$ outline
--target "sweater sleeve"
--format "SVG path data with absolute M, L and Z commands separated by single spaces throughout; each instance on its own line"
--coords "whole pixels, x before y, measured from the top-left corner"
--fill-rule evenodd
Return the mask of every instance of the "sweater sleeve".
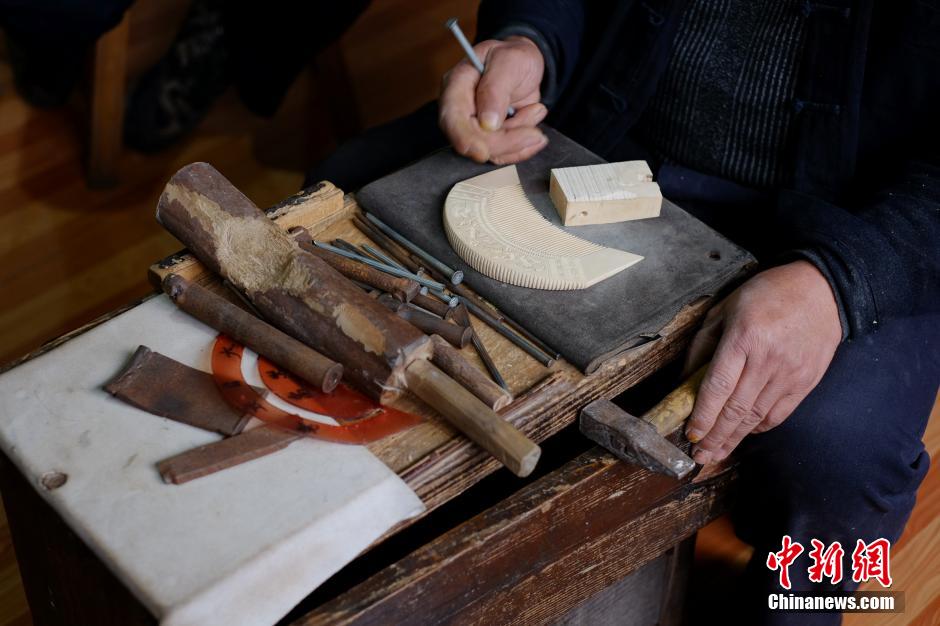
M 901 179 L 884 188 L 862 207 L 855 211 L 806 195 L 790 192 L 781 195 L 779 205 L 782 214 L 791 216 L 791 239 L 794 243 L 793 256 L 809 260 L 826 276 L 836 296 L 846 338 L 858 338 L 876 330 L 880 324 L 893 318 L 940 311 L 940 166 L 936 160 L 910 162 Z
M 484 0 L 480 6 L 478 18 L 477 40 L 502 39 L 515 35 L 524 36 L 530 39 L 539 47 L 545 62 L 545 71 L 541 88 L 542 102 L 549 107 L 554 103 L 565 86 L 571 78 L 578 60 L 585 23 L 585 2 L 578 0 Z

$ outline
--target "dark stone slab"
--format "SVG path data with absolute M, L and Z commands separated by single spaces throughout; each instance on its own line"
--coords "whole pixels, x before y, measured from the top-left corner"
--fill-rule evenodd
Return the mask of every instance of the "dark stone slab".
M 753 260 L 750 254 L 669 201 L 664 201 L 660 217 L 606 225 L 570 227 L 565 230 L 590 241 L 642 255 L 644 260 L 620 273 L 585 290 L 559 291 L 536 290 L 506 284 L 483 276 L 465 264 L 450 247 L 443 229 L 442 214 L 445 197 L 455 183 L 497 168 L 492 165 L 479 165 L 446 149 L 363 187 L 356 195 L 360 205 L 446 263 L 463 270 L 467 284 L 559 352 L 581 370 L 590 373 L 605 360 L 657 333 L 683 306 L 704 295 L 712 295 L 740 275 Z M 604 160 L 556 131 L 546 128 L 551 143 L 531 160 L 517 165 L 519 177 L 530 200 L 547 219 L 562 226 L 547 191 L 551 168 L 596 164 Z

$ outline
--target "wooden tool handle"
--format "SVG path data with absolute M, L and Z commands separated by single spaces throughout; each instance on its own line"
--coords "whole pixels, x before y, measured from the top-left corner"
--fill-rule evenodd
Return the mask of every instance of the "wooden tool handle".
M 389 293 L 401 302 L 409 302 L 418 294 L 421 286 L 415 281 L 390 275 L 359 262 L 321 249 L 307 242 L 302 241 L 298 244 L 303 250 L 318 257 L 349 279 L 358 281 L 375 288 Z
M 490 453 L 516 475 L 522 477 L 527 476 L 534 468 L 540 456 L 540 447 L 504 420 L 469 392 L 430 362 L 419 360 L 410 364 L 405 371 L 408 388 L 417 396 L 440 413 L 459 430 Z
M 213 328 L 245 345 L 325 392 L 332 392 L 340 381 L 343 371 L 342 365 L 330 359 L 292 337 L 257 318 L 207 289 L 176 274 L 170 274 L 163 280 L 163 289 L 181 309 Z
M 460 352 L 449 343 L 437 335 L 432 335 L 431 339 L 434 348 L 432 359 L 433 363 L 494 411 L 501 409 L 512 401 L 512 395 L 489 378 L 479 369 L 466 360 Z
M 419 293 L 411 300 L 411 304 L 418 306 L 446 320 L 452 317 L 453 309 L 443 302 Z
M 708 367 L 707 363 L 694 373 L 673 391 L 651 409 L 643 415 L 643 419 L 655 427 L 658 433 L 664 437 L 671 434 L 681 427 L 692 412 L 700 383 Z
M 428 335 L 437 335 L 444 339 L 452 345 L 458 348 L 466 347 L 470 342 L 472 334 L 472 329 L 449 322 L 429 313 L 403 303 L 388 294 L 384 294 L 378 297 L 379 302 Z

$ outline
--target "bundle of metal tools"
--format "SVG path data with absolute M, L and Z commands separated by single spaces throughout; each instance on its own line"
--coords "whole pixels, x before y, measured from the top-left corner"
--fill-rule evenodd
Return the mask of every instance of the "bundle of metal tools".
M 157 220 L 186 245 L 191 254 L 242 297 L 257 320 L 278 331 L 263 333 L 267 341 L 259 342 L 241 315 L 214 302 L 211 307 L 194 307 L 196 289 L 168 275 L 163 288 L 181 308 L 267 357 L 280 368 L 306 367 L 291 358 L 295 341 L 305 346 L 305 362 L 315 364 L 317 372 L 294 372 L 326 393 L 335 386 L 339 370 L 344 381 L 384 406 L 407 389 L 519 476 L 530 474 L 541 452 L 538 446 L 494 412 L 511 402 L 512 396 L 470 322 L 470 312 L 548 367 L 558 356 L 514 322 L 481 300 L 460 283 L 463 277 L 370 215 L 354 217 L 356 225 L 375 245 L 356 246 L 340 239 L 329 244 L 316 241 L 302 227 L 284 231 L 208 164 L 196 163 L 181 169 L 168 183 L 158 203 Z M 315 436 L 317 424 L 263 408 L 251 414 L 281 428 Z M 259 403 L 235 374 L 224 389 L 247 407 Z M 459 349 L 473 343 L 494 381 L 466 360 Z M 337 431 L 333 440 L 355 442 L 356 433 Z M 236 348 L 221 344 L 218 356 L 221 364 Z
M 449 267 L 371 214 L 364 212 L 363 217 L 355 216 L 353 221 L 360 231 L 383 249 L 385 261 L 372 265 L 385 272 L 408 272 L 410 278 L 428 288 L 430 294 L 458 309 L 454 314 L 458 323 L 468 318 L 468 311 L 543 365 L 549 367 L 559 358 L 559 354 L 511 318 L 492 305 L 482 300 L 463 285 L 463 272 Z M 477 335 L 474 333 L 474 345 L 494 379 L 500 383 L 501 377 L 489 358 Z M 359 254 L 359 260 L 371 263 L 373 261 Z M 378 253 L 371 245 L 365 252 Z M 353 253 L 346 249 L 347 255 Z

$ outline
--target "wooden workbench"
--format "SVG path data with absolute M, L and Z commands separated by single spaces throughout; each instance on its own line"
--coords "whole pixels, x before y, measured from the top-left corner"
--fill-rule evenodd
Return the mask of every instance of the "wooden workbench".
M 735 471 L 725 470 L 700 481 L 679 483 L 623 464 L 601 450 L 588 447 L 572 427 L 581 408 L 595 399 L 615 397 L 678 357 L 712 299 L 691 294 L 689 304 L 651 341 L 609 361 L 588 377 L 561 360 L 548 370 L 477 320 L 474 324 L 517 399 L 499 413 L 547 449 L 536 478 L 523 481 L 499 470 L 498 463 L 414 400 L 403 399 L 399 407 L 428 417 L 423 424 L 370 446 L 373 453 L 401 476 L 427 505 L 425 518 L 396 529 L 325 584 L 288 617 L 297 623 L 428 623 L 455 619 L 462 622 L 531 623 L 551 621 L 566 614 L 582 618 L 600 611 L 623 611 L 603 590 L 614 589 L 617 597 L 630 597 L 630 589 L 656 601 L 646 608 L 667 619 L 679 605 L 689 550 L 676 547 L 724 510 Z M 36 623 L 139 624 L 154 620 L 39 497 L 10 463 L 5 461 L 0 483 L 28 597 Z M 269 215 L 286 228 L 301 224 L 321 239 L 365 240 L 349 219 L 358 209 L 354 200 L 327 182 L 270 208 Z M 153 280 L 171 271 L 217 287 L 198 262 L 181 252 L 150 268 Z M 87 327 L 53 342 L 39 353 L 69 340 Z M 661 583 L 649 589 L 651 567 Z M 587 450 L 575 457 L 570 451 Z

